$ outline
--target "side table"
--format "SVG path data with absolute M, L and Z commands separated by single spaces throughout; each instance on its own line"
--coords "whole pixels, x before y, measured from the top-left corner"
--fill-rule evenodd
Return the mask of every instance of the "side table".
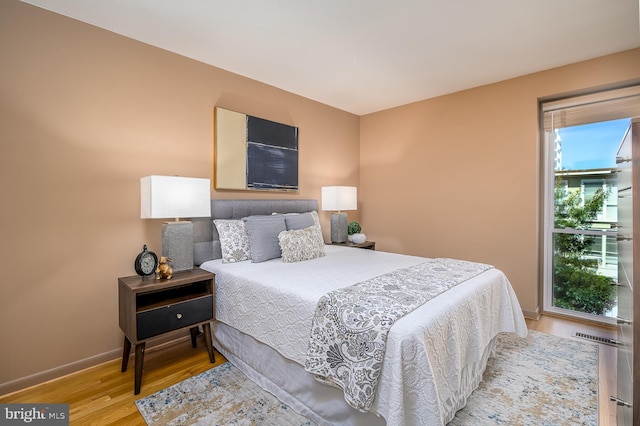
M 366 249 L 375 250 L 375 241 L 366 241 L 363 243 L 355 243 L 351 242 L 339 243 L 330 243 L 333 245 L 343 246 L 348 247 L 361 248 Z
M 212 345 L 210 323 L 214 318 L 214 288 L 215 274 L 196 268 L 191 271 L 178 272 L 169 280 L 158 280 L 152 276 L 144 278 L 137 275 L 118 278 L 119 316 L 119 324 L 124 334 L 124 343 L 122 363 L 122 372 L 126 372 L 131 346 L 135 344 L 135 374 L 134 393 L 139 395 L 141 384 L 146 340 L 174 331 L 190 327 L 192 347 L 196 348 L 196 337 L 198 326 L 202 325 L 210 361 L 214 364 L 214 354 Z

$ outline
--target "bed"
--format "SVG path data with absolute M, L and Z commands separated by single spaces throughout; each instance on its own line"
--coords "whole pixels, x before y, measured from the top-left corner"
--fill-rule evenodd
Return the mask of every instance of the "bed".
M 445 424 L 451 420 L 480 382 L 488 359 L 494 353 L 496 336 L 503 331 L 525 337 L 527 330 L 518 301 L 506 276 L 498 269 L 490 267 L 443 292 L 395 321 L 388 331 L 374 394 L 367 408 L 355 407 L 342 389 L 318 380 L 309 372 L 310 330 L 315 323 L 318 300 L 331 292 L 440 260 L 330 245 L 322 246 L 323 255 L 300 261 L 284 262 L 288 252 L 283 251 L 284 258 L 232 261 L 222 260 L 222 246 L 216 224 L 248 218 L 271 220 L 270 216 L 301 217 L 317 210 L 316 200 L 212 200 L 212 219 L 194 221 L 194 260 L 201 268 L 216 273 L 216 319 L 212 328 L 214 346 L 232 363 L 263 388 L 277 396 L 280 400 L 319 425 L 430 425 Z

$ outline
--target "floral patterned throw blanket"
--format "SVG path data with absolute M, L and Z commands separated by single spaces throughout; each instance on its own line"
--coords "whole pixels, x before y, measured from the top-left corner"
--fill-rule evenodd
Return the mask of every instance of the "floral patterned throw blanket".
M 306 370 L 315 375 L 316 379 L 340 387 L 344 392 L 346 401 L 353 407 L 361 411 L 368 411 L 373 403 L 384 356 L 388 331 L 397 320 L 449 289 L 491 268 L 491 265 L 453 259 L 439 258 L 413 266 L 390 272 L 348 287 L 329 292 L 318 301 L 313 320 L 305 366 Z

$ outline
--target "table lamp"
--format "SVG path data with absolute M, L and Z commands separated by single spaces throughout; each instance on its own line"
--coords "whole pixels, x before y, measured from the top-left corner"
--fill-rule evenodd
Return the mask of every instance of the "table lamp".
M 209 217 L 211 213 L 210 193 L 210 179 L 172 176 L 161 176 L 154 175 L 141 178 L 141 219 L 167 219 L 172 218 L 176 220 L 164 222 L 162 226 L 162 256 L 172 258 L 171 266 L 174 272 L 193 270 L 193 226 L 190 221 L 180 220 L 180 218 Z
M 347 242 L 348 228 L 347 214 L 341 212 L 347 210 L 357 210 L 357 188 L 346 186 L 330 186 L 326 187 L 322 187 L 322 211 L 338 211 L 331 215 L 331 243 L 342 243 Z

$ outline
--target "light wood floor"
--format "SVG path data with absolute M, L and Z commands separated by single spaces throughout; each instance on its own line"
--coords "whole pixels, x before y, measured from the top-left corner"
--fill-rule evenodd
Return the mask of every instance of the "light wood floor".
M 194 375 L 198 374 L 224 362 L 224 358 L 216 352 L 216 364 L 210 364 L 203 337 L 199 335 L 198 348 L 192 348 L 189 339 L 156 350 L 150 349 L 146 351 L 141 393 L 133 395 L 133 360 L 130 361 L 128 371 L 124 373 L 120 372 L 121 360 L 115 360 L 54 380 L 0 397 L 0 403 L 70 403 L 70 425 L 108 425 L 113 424 L 146 425 L 135 405 L 135 401 Z M 600 426 L 615 425 L 615 406 L 608 397 L 615 394 L 616 353 L 614 348 L 606 345 L 600 345 L 599 366 L 599 402 Z M 539 321 L 527 320 L 528 327 L 534 330 L 569 338 L 573 332 L 577 331 L 602 337 L 615 337 L 615 330 L 543 315 Z

